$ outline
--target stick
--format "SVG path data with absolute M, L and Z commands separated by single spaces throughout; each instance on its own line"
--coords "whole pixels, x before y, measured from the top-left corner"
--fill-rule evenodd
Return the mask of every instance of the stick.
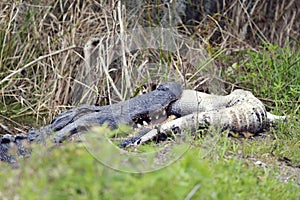
M 74 45 L 69 47 L 68 47 L 64 49 L 59 50 L 46 55 L 41 56 L 34 60 L 28 63 L 19 69 L 13 72 L 0 81 L 0 85 L 4 83 L 4 82 L 8 80 L 15 75 L 19 73 L 23 70 L 36 63 L 41 60 L 45 59 L 45 58 L 49 57 L 62 53 L 62 52 L 70 50 L 76 48 L 76 46 Z

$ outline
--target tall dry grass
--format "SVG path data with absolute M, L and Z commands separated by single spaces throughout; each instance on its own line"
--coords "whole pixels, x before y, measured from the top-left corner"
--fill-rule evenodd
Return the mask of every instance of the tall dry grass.
M 221 67 L 216 67 L 209 57 L 213 58 L 224 52 L 233 52 L 237 50 L 250 48 L 254 49 L 264 40 L 268 42 L 276 42 L 280 45 L 285 45 L 295 38 L 299 42 L 299 22 L 297 21 L 299 4 L 297 1 L 285 1 L 281 4 L 271 4 L 276 12 L 268 14 L 268 1 L 253 1 L 252 9 L 246 9 L 241 1 L 233 1 L 220 7 L 219 14 L 207 15 L 202 13 L 199 19 L 196 10 L 201 10 L 198 4 L 192 5 L 191 15 L 184 15 L 184 24 L 175 22 L 178 30 L 173 30 L 173 36 L 188 38 L 196 48 L 184 48 L 180 51 L 170 52 L 155 49 L 137 50 L 131 52 L 121 51 L 119 57 L 108 62 L 103 62 L 105 57 L 92 64 L 84 51 L 90 49 L 91 54 L 109 38 L 123 39 L 122 33 L 137 27 L 160 25 L 161 17 L 172 16 L 164 11 L 176 11 L 176 5 L 170 4 L 166 6 L 163 2 L 145 1 L 145 5 L 136 3 L 134 9 L 124 6 L 113 0 L 107 1 L 83 0 L 67 1 L 58 0 L 48 1 L 43 0 L 38 2 L 30 1 L 1 1 L 0 6 L 0 86 L 1 94 L 0 113 L 2 132 L 21 132 L 27 129 L 24 125 L 35 126 L 47 123 L 62 110 L 83 103 L 103 105 L 126 99 L 137 93 L 143 85 L 149 86 L 167 80 L 178 80 L 190 87 L 204 91 L 214 92 L 214 88 L 222 88 L 222 81 L 218 74 Z M 189 64 L 193 58 L 197 58 L 203 53 L 203 63 L 194 65 Z M 110 45 L 104 45 L 104 55 L 109 56 Z M 102 42 L 88 43 L 92 38 L 98 38 Z
M 0 60 L 1 78 L 1 106 L 3 115 L 13 121 L 20 119 L 26 116 L 35 116 L 37 122 L 42 119 L 44 123 L 52 118 L 66 106 L 68 106 L 72 83 L 78 70 L 78 66 L 83 62 L 83 46 L 88 38 L 101 32 L 113 31 L 117 25 L 113 19 L 113 14 L 107 6 L 95 1 L 81 1 L 40 1 L 38 4 L 30 1 L 17 3 L 19 2 L 12 3 L 8 1 L 0 3 L 1 9 L 0 19 L 1 23 L 1 40 L 0 44 L 1 50 Z

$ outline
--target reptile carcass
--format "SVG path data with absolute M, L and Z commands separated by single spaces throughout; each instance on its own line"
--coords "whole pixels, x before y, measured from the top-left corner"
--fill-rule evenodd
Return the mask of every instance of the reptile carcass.
M 177 119 L 149 127 L 143 128 L 137 136 L 128 139 L 121 142 L 121 146 L 125 147 L 144 143 L 159 135 L 167 135 L 168 132 L 177 132 L 178 130 L 187 129 L 194 131 L 202 127 L 213 126 L 222 130 L 226 130 L 227 129 L 236 132 L 243 132 L 258 133 L 263 131 L 271 125 L 276 123 L 276 121 L 283 121 L 287 118 L 284 116 L 277 116 L 267 112 L 265 107 L 261 101 L 254 96 L 251 92 L 239 89 L 226 96 L 212 95 L 192 90 L 184 90 L 180 99 L 170 104 L 167 110 L 167 116 L 175 115 Z
M 235 131 L 246 131 L 256 133 L 264 130 L 269 124 L 274 122 L 277 119 L 282 120 L 286 117 L 275 116 L 267 112 L 262 102 L 253 96 L 252 93 L 242 90 L 235 90 L 230 95 L 224 96 L 211 95 L 191 90 L 183 90 L 181 84 L 174 82 L 163 83 L 155 90 L 146 94 L 138 96 L 123 102 L 106 106 L 81 106 L 62 113 L 55 118 L 50 125 L 36 129 L 31 129 L 28 133 L 14 136 L 10 135 L 6 135 L 1 138 L 0 149 L 0 160 L 12 163 L 16 162 L 15 155 L 11 155 L 9 151 L 14 145 L 17 150 L 17 155 L 24 156 L 28 155 L 28 151 L 23 145 L 23 141 L 34 142 L 42 141 L 49 136 L 53 136 L 53 142 L 57 143 L 62 141 L 76 133 L 86 131 L 88 127 L 99 125 L 108 124 L 113 130 L 121 124 L 131 125 L 136 127 L 140 124 L 160 124 L 155 126 L 155 134 L 151 131 L 123 141 L 121 146 L 125 147 L 129 145 L 139 144 L 149 140 L 156 134 L 162 133 L 170 130 L 188 128 L 196 129 L 207 125 L 211 125 Z M 165 123 L 160 123 L 172 114 L 179 118 Z M 151 133 L 151 138 L 148 133 Z

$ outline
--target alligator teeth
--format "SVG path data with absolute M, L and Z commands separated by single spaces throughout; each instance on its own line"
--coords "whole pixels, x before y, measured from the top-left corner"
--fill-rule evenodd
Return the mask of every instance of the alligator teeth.
M 143 125 L 146 126 L 148 126 L 148 123 L 145 121 L 143 121 Z
M 142 127 L 142 125 L 138 123 L 137 122 L 137 127 L 140 128 Z
M 166 110 L 163 110 L 162 115 L 165 116 L 166 114 Z
M 156 118 L 154 119 L 158 120 L 159 119 L 159 115 L 158 115 L 154 117 Z

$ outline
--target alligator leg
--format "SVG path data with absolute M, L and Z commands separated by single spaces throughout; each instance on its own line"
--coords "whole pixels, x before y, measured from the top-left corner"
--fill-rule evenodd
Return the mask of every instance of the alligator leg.
M 286 121 L 287 117 L 285 116 L 280 116 L 274 115 L 268 112 L 267 113 L 268 124 L 273 125 L 271 124 L 276 124 L 277 121 L 282 121 L 282 122 Z

